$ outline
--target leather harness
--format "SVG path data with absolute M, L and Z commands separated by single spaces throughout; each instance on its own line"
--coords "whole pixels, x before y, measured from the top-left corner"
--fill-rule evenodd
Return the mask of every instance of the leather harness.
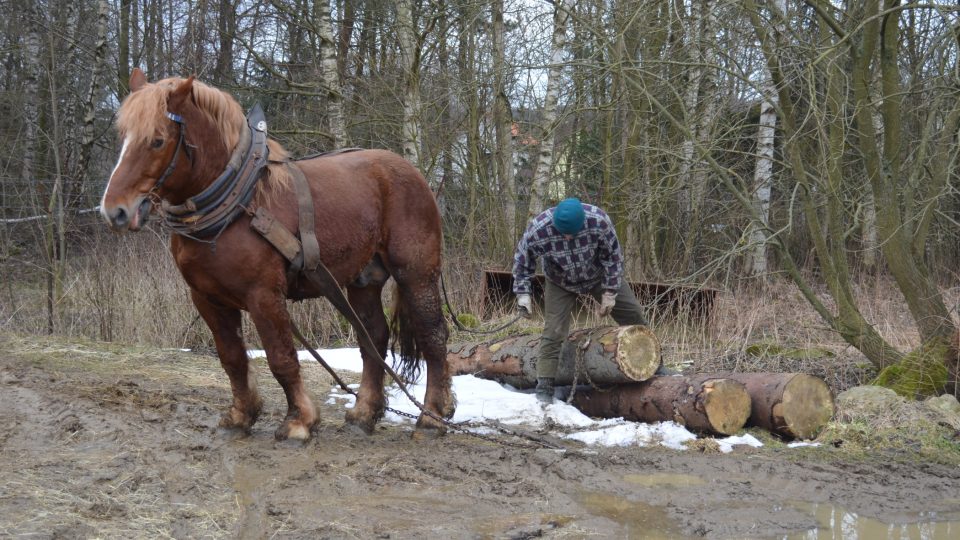
M 161 214 L 165 222 L 175 233 L 197 239 L 215 238 L 243 212 L 253 198 L 256 184 L 268 159 L 269 153 L 267 146 L 266 124 L 261 106 L 255 105 L 247 117 L 247 126 L 241 133 L 241 137 L 223 173 L 206 189 L 179 205 L 173 205 L 164 200 L 161 204 Z M 171 117 L 180 127 L 180 140 L 169 169 L 173 167 L 184 139 L 183 134 L 185 127 L 183 120 Z
M 207 188 L 176 206 L 164 200 L 160 202 L 160 215 L 174 233 L 198 240 L 213 241 L 234 221 L 243 213 L 251 213 L 248 209 L 258 183 L 269 160 L 269 150 L 267 144 L 267 126 L 262 108 L 257 103 L 246 116 L 246 125 L 223 173 Z M 291 281 L 302 275 L 315 272 L 322 265 L 318 243 L 315 233 L 314 207 L 309 184 L 294 160 L 284 162 L 293 181 L 297 199 L 299 219 L 299 238 L 288 230 L 264 207 L 257 208 L 251 223 L 252 228 L 267 240 L 290 264 L 287 274 Z M 176 149 L 169 165 L 154 189 L 159 188 L 175 167 L 182 146 L 186 146 L 184 135 L 186 125 L 182 117 L 168 112 L 167 117 L 179 125 L 179 137 Z M 360 150 L 351 148 L 318 155 L 325 155 Z

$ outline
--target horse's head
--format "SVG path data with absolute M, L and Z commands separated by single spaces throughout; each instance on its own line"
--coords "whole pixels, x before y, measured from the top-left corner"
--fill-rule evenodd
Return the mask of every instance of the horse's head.
M 243 119 L 242 111 L 235 101 L 224 93 L 195 81 L 193 77 L 187 79 L 171 78 L 149 84 L 142 70 L 135 69 L 130 80 L 131 91 L 118 110 L 117 127 L 122 143 L 120 155 L 108 181 L 100 206 L 101 213 L 114 230 L 138 231 L 145 223 L 154 201 L 162 198 L 177 204 L 203 189 L 202 178 L 215 178 L 228 159 L 228 149 L 235 145 Z

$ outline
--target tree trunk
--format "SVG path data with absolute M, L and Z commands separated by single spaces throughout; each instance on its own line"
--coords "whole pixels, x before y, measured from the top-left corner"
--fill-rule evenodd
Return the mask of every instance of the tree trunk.
M 233 0 L 221 0 L 219 6 L 218 21 L 219 47 L 217 52 L 216 79 L 219 85 L 224 86 L 234 81 L 233 69 L 234 53 L 233 45 L 236 38 L 237 24 L 236 8 Z
M 697 432 L 725 435 L 737 433 L 743 428 L 751 414 L 751 399 L 743 383 L 714 375 L 698 375 L 686 377 L 674 376 L 652 378 L 647 381 L 622 385 L 604 390 L 578 390 L 572 403 L 588 416 L 606 418 L 622 417 L 627 420 L 646 422 L 673 421 Z
M 644 326 L 627 326 L 623 327 L 601 327 L 573 332 L 563 344 L 555 383 L 559 385 L 578 383 L 604 385 L 641 381 L 652 377 L 661 364 L 660 344 L 653 333 Z M 495 380 L 519 388 L 530 388 L 536 385 L 536 365 L 540 339 L 540 335 L 524 335 L 491 342 L 454 346 L 449 349 L 447 360 L 453 374 L 472 374 L 482 378 Z
M 496 0 L 492 5 L 493 32 L 492 39 L 495 99 L 494 104 L 494 121 L 496 133 L 496 157 L 494 164 L 496 168 L 495 175 L 499 183 L 504 212 L 503 216 L 508 244 L 517 239 L 516 206 L 516 185 L 513 164 L 512 131 L 511 109 L 506 90 L 507 66 L 505 59 L 505 28 L 503 10 L 503 0 Z
M 318 19 L 317 23 L 320 43 L 319 51 L 321 59 L 322 74 L 327 100 L 327 112 L 332 149 L 337 149 L 348 145 L 343 112 L 343 95 L 337 60 L 329 0 L 321 0 L 318 5 Z
M 99 0 L 98 5 L 98 30 L 96 46 L 94 52 L 94 64 L 91 76 L 89 89 L 83 104 L 84 108 L 82 121 L 79 157 L 72 175 L 73 183 L 71 191 L 66 198 L 67 205 L 73 203 L 75 197 L 79 197 L 83 190 L 82 188 L 96 137 L 95 130 L 96 108 L 102 88 L 101 77 L 106 63 L 107 49 L 107 34 L 109 10 L 109 3 L 105 0 Z
M 761 222 L 751 225 L 749 259 L 747 264 L 749 274 L 754 278 L 767 275 L 767 231 L 769 227 L 769 216 L 775 136 L 777 97 L 768 69 L 764 69 L 765 77 L 763 88 L 756 147 L 756 159 L 752 197 L 754 206 Z
M 834 413 L 834 401 L 832 393 L 824 381 L 811 375 L 795 373 L 734 373 L 717 375 L 743 383 L 752 400 L 751 414 L 747 425 L 759 427 L 788 438 L 813 439 L 832 418 Z
M 419 53 L 412 14 L 412 8 L 410 0 L 401 0 L 396 4 L 397 16 L 397 34 L 400 44 L 404 85 L 403 90 L 403 111 L 401 144 L 403 156 L 416 167 L 421 168 L 419 146 L 420 142 L 419 125 L 420 120 Z
M 544 211 L 547 200 L 547 186 L 552 176 L 555 132 L 557 125 L 557 106 L 563 67 L 562 58 L 566 43 L 566 32 L 569 12 L 573 7 L 572 0 L 564 0 L 556 3 L 554 15 L 554 27 L 551 44 L 551 59 L 548 71 L 546 92 L 542 114 L 543 133 L 541 137 L 537 163 L 530 190 L 530 197 L 527 215 L 529 219 Z
M 337 41 L 337 68 L 340 81 L 345 81 L 347 77 L 347 62 L 350 43 L 353 33 L 356 17 L 357 6 L 355 1 L 345 1 L 342 6 L 341 23 L 339 30 Z
M 121 0 L 120 5 L 120 26 L 118 38 L 117 94 L 120 101 L 124 99 L 129 91 L 130 67 L 130 41 L 131 11 L 134 0 Z M 156 73 L 150 73 L 150 77 L 156 77 Z

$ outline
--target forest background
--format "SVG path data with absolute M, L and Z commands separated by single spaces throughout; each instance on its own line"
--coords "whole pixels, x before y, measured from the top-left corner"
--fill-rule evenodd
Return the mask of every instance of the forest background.
M 958 7 L 939 2 L 781 0 L 401 1 L 7 0 L 0 10 L 0 329 L 182 347 L 211 346 L 166 250 L 166 231 L 157 224 L 136 238 L 113 235 L 95 210 L 119 148 L 111 123 L 134 67 L 142 68 L 151 80 L 191 74 L 234 95 L 246 109 L 259 101 L 267 113 L 271 134 L 296 156 L 353 146 L 397 150 L 421 169 L 436 194 L 444 217 L 446 284 L 455 306 L 476 318 L 503 316 L 483 309 L 482 271 L 509 268 L 514 246 L 528 218 L 567 195 L 604 207 L 615 221 L 631 279 L 721 289 L 721 298 L 707 324 L 652 314 L 672 356 L 730 357 L 757 344 L 823 347 L 826 363 L 849 359 L 862 383 L 872 379 L 909 396 L 958 391 L 957 321 L 960 201 L 957 161 L 960 83 Z M 349 329 L 324 302 L 296 305 L 295 318 L 320 343 L 350 342 Z

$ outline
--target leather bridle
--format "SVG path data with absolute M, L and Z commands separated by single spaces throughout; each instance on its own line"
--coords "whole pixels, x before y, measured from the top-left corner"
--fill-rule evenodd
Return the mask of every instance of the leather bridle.
M 151 191 L 156 191 L 160 189 L 176 168 L 178 158 L 181 152 L 181 148 L 185 146 L 185 121 L 181 116 L 167 111 L 166 116 L 178 125 L 178 141 L 173 155 L 166 169 L 154 186 Z

